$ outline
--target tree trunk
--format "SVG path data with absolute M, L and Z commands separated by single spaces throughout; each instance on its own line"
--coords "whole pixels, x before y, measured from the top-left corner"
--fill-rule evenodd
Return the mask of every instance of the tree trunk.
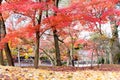
M 61 64 L 60 51 L 59 47 L 58 38 L 57 31 L 55 30 L 53 31 L 54 39 L 55 46 L 56 56 L 56 64 L 57 62 L 56 66 L 61 66 L 63 64 Z
M 4 65 L 3 58 L 3 54 L 1 49 L 0 51 L 0 65 Z
M 54 34 L 53 38 L 54 36 L 54 41 L 56 54 L 56 66 L 61 66 L 62 65 L 61 62 L 61 58 L 60 54 L 59 43 L 57 42 L 59 42 L 58 38 L 57 31 L 55 28 L 53 31 L 53 36 Z M 54 0 L 54 4 L 57 8 L 58 7 L 59 1 L 60 0 Z M 54 17 L 56 14 L 57 13 L 54 13 Z
M 14 66 L 14 64 L 11 53 L 10 49 L 7 42 L 6 44 L 5 42 L 5 47 L 4 48 L 8 62 L 9 66 Z M 1 19 L 0 20 L 1 30 L 2 32 L 0 33 L 4 35 L 0 37 L 3 38 L 4 38 L 6 34 L 6 30 L 3 18 L 1 12 L 0 15 Z
M 74 65 L 74 61 L 73 57 L 74 49 L 74 42 L 72 37 L 72 44 L 71 48 L 70 57 L 72 65 L 73 67 Z
M 113 60 L 111 52 L 109 54 L 109 64 L 113 64 Z
M 0 65 L 4 65 L 3 58 L 3 54 L 1 49 L 0 51 Z M 0 22 L 0 40 L 1 42 L 2 34 L 1 36 L 2 33 L 2 29 L 1 31 L 2 25 L 3 25 L 1 19 Z
M 35 53 L 34 66 L 36 68 L 38 68 L 39 62 L 39 46 L 40 42 L 38 41 L 40 41 L 39 32 L 40 31 L 36 32 L 36 40 Z
M 35 49 L 35 53 L 34 66 L 36 68 L 38 68 L 39 64 L 39 59 L 40 61 L 39 57 L 39 53 L 40 43 L 40 34 L 39 29 L 40 31 L 40 26 L 38 26 L 36 33 L 36 42 Z M 42 10 L 40 10 L 38 16 L 39 14 L 39 18 L 37 20 L 37 25 L 40 25 L 42 17 Z M 34 20 L 34 27 L 36 25 Z M 41 0 L 38 1 L 41 2 Z
M 10 66 L 14 66 L 14 64 L 11 53 L 10 49 L 7 42 L 5 45 L 4 51 L 5 50 L 6 55 L 8 62 L 9 67 Z
M 91 60 L 91 70 L 93 67 L 93 53 L 92 51 Z
M 69 32 L 71 39 L 71 44 L 70 55 L 69 60 L 70 58 L 70 65 L 74 66 L 74 61 L 73 57 L 74 49 L 74 42 L 75 42 L 73 38 L 71 33 Z
M 67 62 L 67 66 L 72 65 L 72 58 L 71 53 L 72 49 L 71 52 L 68 48 L 67 55 L 68 53 L 68 58 L 69 58 Z
M 97 49 L 96 47 L 97 59 L 97 66 L 99 69 L 99 54 Z
M 120 45 L 118 35 L 118 29 L 117 31 L 118 25 L 115 24 L 114 29 L 112 32 L 111 46 L 110 49 L 111 49 L 110 56 L 111 59 L 109 59 L 111 62 L 111 64 L 116 63 L 115 60 L 116 59 L 114 59 L 116 54 L 120 54 Z

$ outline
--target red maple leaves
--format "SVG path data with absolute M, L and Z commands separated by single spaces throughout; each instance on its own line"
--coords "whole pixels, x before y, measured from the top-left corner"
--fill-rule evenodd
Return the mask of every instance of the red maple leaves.
M 36 26 L 28 26 L 22 29 L 15 31 L 12 32 L 5 37 L 6 39 L 4 39 L 2 43 L 7 41 L 8 39 L 10 40 L 11 40 L 15 37 L 26 36 L 27 33 L 30 36 L 32 36 L 35 31 L 38 30 L 37 27 L 44 26 L 39 31 L 43 32 L 48 29 L 53 27 L 57 29 L 58 31 L 66 27 L 71 26 L 74 21 L 79 21 L 82 25 L 86 25 L 87 23 L 88 28 L 94 31 L 95 27 L 94 29 L 96 23 L 104 23 L 110 20 L 109 16 L 113 16 L 115 15 L 119 16 L 120 15 L 120 11 L 115 9 L 115 6 L 118 1 L 119 0 L 94 0 L 90 1 L 82 0 L 78 0 L 78 2 L 70 5 L 69 7 L 60 9 L 54 6 L 51 0 L 49 0 L 46 2 L 35 2 L 31 0 L 13 0 L 7 3 L 3 3 L 0 7 L 0 12 L 4 12 L 7 11 L 17 13 L 23 14 L 23 15 L 31 17 L 32 19 L 37 17 L 35 17 L 36 14 L 34 13 L 38 10 L 50 10 L 57 13 L 55 15 L 53 14 L 42 20 L 41 24 Z M 119 20 L 118 23 L 119 25 Z M 42 14 L 41 12 L 40 14 Z M 21 32 L 22 31 L 24 32 Z

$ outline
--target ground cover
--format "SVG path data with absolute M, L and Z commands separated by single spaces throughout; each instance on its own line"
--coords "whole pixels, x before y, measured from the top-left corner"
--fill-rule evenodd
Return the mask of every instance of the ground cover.
M 120 80 L 120 65 L 103 65 L 98 68 L 97 67 L 93 67 L 93 69 L 91 69 L 88 67 L 84 68 L 70 67 L 63 66 L 61 67 L 52 67 L 42 66 L 38 68 L 40 69 L 35 69 L 31 67 L 24 68 L 16 67 L 4 66 L 0 66 L 0 80 Z

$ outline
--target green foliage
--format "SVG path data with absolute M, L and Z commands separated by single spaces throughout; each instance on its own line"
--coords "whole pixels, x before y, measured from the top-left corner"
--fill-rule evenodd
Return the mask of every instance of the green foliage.
M 44 56 L 40 57 L 40 60 L 48 60 L 48 57 L 47 56 Z
M 95 33 L 93 34 L 92 34 L 90 39 L 94 41 L 98 39 L 100 35 Z
M 98 59 L 98 63 L 101 64 L 101 63 L 104 64 L 104 59 L 105 58 L 101 57 Z

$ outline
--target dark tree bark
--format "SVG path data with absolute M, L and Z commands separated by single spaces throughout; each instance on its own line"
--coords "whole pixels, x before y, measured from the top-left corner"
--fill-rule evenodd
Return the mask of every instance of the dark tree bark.
M 6 44 L 5 42 L 5 47 L 4 48 L 8 62 L 9 67 L 10 66 L 14 66 L 14 64 L 11 53 L 10 49 L 7 42 Z M 4 21 L 5 20 L 1 19 L 1 24 L 0 25 L 2 25 L 1 28 L 1 32 L 2 30 L 1 34 L 2 34 L 1 38 L 4 38 L 6 34 L 6 31 Z M 0 15 L 2 19 L 2 14 L 0 14 Z
M 14 66 L 14 64 L 11 53 L 10 49 L 7 42 L 6 44 L 5 42 L 5 47 L 4 48 L 8 62 L 9 67 L 10 66 Z M 0 13 L 0 19 L 1 17 L 0 22 L 1 27 L 0 25 L 1 30 L 1 34 L 2 34 L 1 38 L 4 38 L 6 34 L 6 30 L 4 20 L 2 16 L 2 13 Z M 0 0 L 0 6 L 2 1 L 3 0 Z
M 35 53 L 34 66 L 36 68 L 38 68 L 39 62 L 39 48 L 40 42 L 39 31 L 37 31 L 36 34 L 36 48 L 35 46 L 36 50 L 35 48 Z
M 10 49 L 8 45 L 8 43 L 6 43 L 5 46 L 4 50 L 5 50 L 6 55 L 9 67 L 10 66 L 14 66 L 14 64 L 11 53 Z
M 4 65 L 3 58 L 3 54 L 1 49 L 0 51 L 0 65 Z
M 61 62 L 61 58 L 59 45 L 59 41 L 57 33 L 57 31 L 54 27 L 53 32 L 54 37 L 53 35 L 54 39 L 54 40 L 56 55 L 55 53 L 56 57 L 56 66 L 61 66 L 62 65 Z M 59 1 L 60 0 L 54 0 L 54 4 L 57 8 L 58 7 Z M 56 12 L 55 11 L 54 16 L 56 16 Z
M 39 31 L 40 27 L 38 27 L 36 33 L 36 39 L 35 52 L 35 56 L 34 63 L 34 67 L 37 68 L 39 67 L 39 54 L 40 42 L 40 32 Z M 41 10 L 39 13 L 39 18 L 37 20 L 37 25 L 40 25 L 41 22 L 42 12 Z M 41 2 L 41 0 L 38 1 Z M 35 27 L 35 24 L 34 25 Z
M 55 30 L 53 31 L 54 37 L 54 41 L 56 54 L 56 64 L 57 62 L 56 66 L 61 66 L 62 65 L 61 62 L 60 52 L 58 39 L 57 31 Z
M 3 54 L 1 49 L 0 51 L 0 65 L 4 65 L 3 58 Z M 2 36 L 1 38 L 1 33 L 2 21 L 0 19 L 0 42 L 1 40 Z M 0 5 L 2 1 L 3 0 L 0 0 Z

